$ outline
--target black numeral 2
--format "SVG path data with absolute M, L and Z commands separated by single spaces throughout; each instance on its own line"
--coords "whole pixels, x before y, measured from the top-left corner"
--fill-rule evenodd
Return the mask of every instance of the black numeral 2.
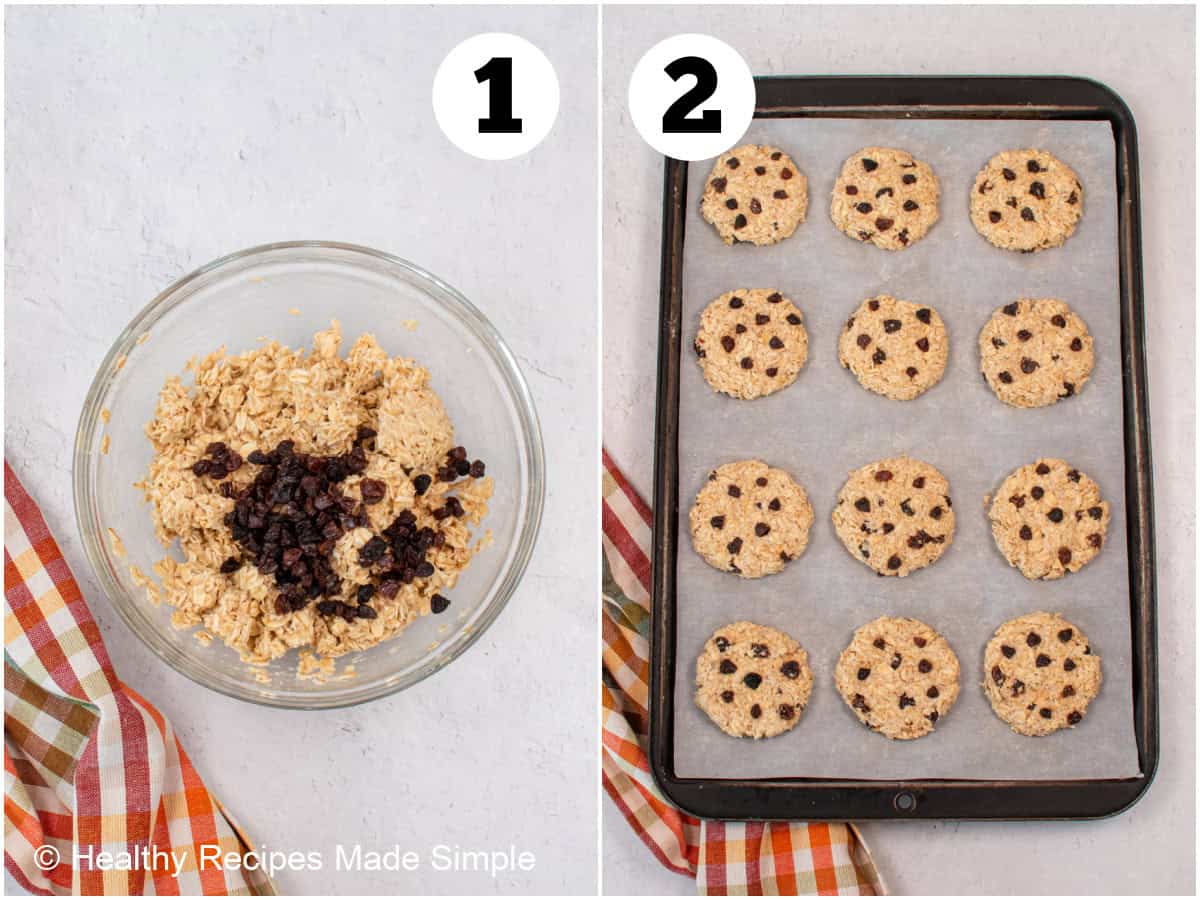
M 687 117 L 715 93 L 717 86 L 717 73 L 712 64 L 701 57 L 687 56 L 675 60 L 664 68 L 666 73 L 676 82 L 685 75 L 693 75 L 697 83 L 668 107 L 663 116 L 663 133 L 721 133 L 721 111 L 717 109 L 704 110 L 697 119 Z
M 477 82 L 482 83 L 487 82 L 489 95 L 489 112 L 486 117 L 479 119 L 479 130 L 481 134 L 514 133 L 522 133 L 522 119 L 513 117 L 512 112 L 513 91 L 512 78 L 512 57 L 494 57 L 474 72 Z

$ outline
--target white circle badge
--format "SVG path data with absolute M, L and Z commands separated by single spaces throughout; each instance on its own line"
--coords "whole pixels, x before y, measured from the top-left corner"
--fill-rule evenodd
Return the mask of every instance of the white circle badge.
M 529 152 L 543 140 L 553 126 L 559 106 L 559 85 L 553 66 L 538 47 L 521 37 L 505 33 L 482 33 L 467 39 L 452 49 L 439 66 L 433 81 L 432 99 L 435 117 L 444 134 L 464 152 L 481 159 L 494 160 L 510 159 Z
M 645 53 L 634 69 L 629 86 L 629 108 L 634 124 L 645 141 L 661 153 L 677 159 L 691 161 L 716 157 L 738 143 L 752 121 L 756 100 L 756 91 L 751 71 L 739 53 L 724 42 L 704 34 L 680 34 L 662 41 Z

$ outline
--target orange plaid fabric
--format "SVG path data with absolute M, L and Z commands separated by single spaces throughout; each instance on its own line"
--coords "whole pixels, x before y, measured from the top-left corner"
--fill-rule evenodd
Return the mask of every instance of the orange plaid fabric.
M 118 679 L 95 622 L 38 508 L 5 464 L 5 865 L 14 880 L 35 894 L 201 895 L 274 894 L 270 879 L 249 863 L 234 868 L 215 861 L 233 853 L 244 864 L 252 847 L 204 785 L 167 720 L 152 705 Z
M 869 851 L 853 824 L 701 821 L 671 806 L 654 783 L 646 757 L 649 650 L 651 512 L 604 451 L 603 458 L 603 562 L 604 570 L 602 724 L 602 775 L 604 787 L 627 821 L 657 859 L 671 870 L 694 878 L 702 895 L 877 895 L 885 892 Z

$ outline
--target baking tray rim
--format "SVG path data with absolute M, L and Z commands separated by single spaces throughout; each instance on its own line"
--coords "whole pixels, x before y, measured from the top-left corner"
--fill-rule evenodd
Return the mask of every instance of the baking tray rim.
M 684 811 L 706 818 L 736 820 L 948 819 L 1049 820 L 1106 818 L 1130 809 L 1145 793 L 1156 775 L 1159 757 L 1154 520 L 1146 369 L 1136 126 L 1130 109 L 1112 89 L 1092 79 L 1068 76 L 755 76 L 758 97 L 754 118 L 825 117 L 1106 120 L 1112 124 L 1116 153 L 1121 344 L 1134 719 L 1141 774 L 1129 778 L 1027 781 L 946 779 L 880 780 L 810 778 L 726 779 L 675 777 L 673 755 L 675 659 L 675 562 L 678 545 L 678 411 L 681 350 L 681 284 L 688 162 L 665 159 L 655 449 L 650 696 L 650 770 L 663 794 Z

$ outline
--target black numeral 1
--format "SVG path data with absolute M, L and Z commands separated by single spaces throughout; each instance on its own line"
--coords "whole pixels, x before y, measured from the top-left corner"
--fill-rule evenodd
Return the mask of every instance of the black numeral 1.
M 704 110 L 698 118 L 689 118 L 690 114 L 715 93 L 718 81 L 716 71 L 712 64 L 705 59 L 695 56 L 687 56 L 675 60 L 663 69 L 675 82 L 687 74 L 696 77 L 696 84 L 668 107 L 663 116 L 663 133 L 721 133 L 721 111 L 717 109 Z
M 489 114 L 484 118 L 479 119 L 479 130 L 481 134 L 514 133 L 522 133 L 522 119 L 513 117 L 512 112 L 513 91 L 512 80 L 512 57 L 494 57 L 474 72 L 477 82 L 482 83 L 487 82 L 489 93 Z

